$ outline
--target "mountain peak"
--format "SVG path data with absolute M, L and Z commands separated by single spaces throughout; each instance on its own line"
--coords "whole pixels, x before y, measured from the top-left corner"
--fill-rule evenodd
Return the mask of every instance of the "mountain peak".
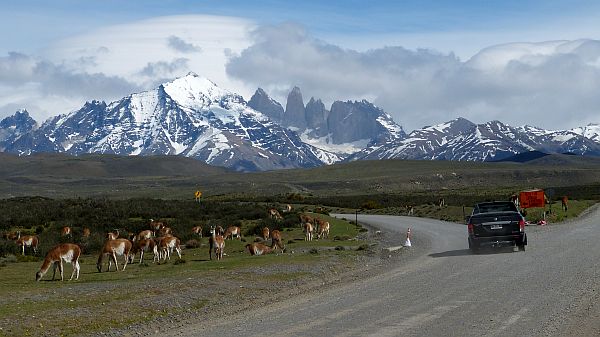
M 258 88 L 254 94 L 248 102 L 248 106 L 252 108 L 257 111 L 260 111 L 271 119 L 278 122 L 281 120 L 284 110 L 280 103 L 272 99 L 262 88 Z
M 226 96 L 231 96 L 235 95 L 226 90 L 219 87 L 209 79 L 190 72 L 188 75 L 176 79 L 170 82 L 163 84 L 164 91 L 175 101 L 184 106 L 193 107 L 197 107 L 208 104 L 210 102 L 217 102 Z M 236 98 L 236 102 L 242 99 Z

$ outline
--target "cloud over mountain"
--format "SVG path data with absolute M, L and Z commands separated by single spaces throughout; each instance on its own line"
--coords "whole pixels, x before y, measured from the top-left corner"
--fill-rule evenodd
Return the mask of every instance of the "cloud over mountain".
M 307 97 L 314 96 L 330 100 L 335 97 L 367 98 L 390 113 L 396 121 L 411 129 L 437 121 L 462 116 L 478 122 L 493 119 L 506 120 L 513 124 L 533 123 L 547 128 L 596 121 L 600 103 L 600 41 L 591 40 L 561 41 L 534 43 L 515 43 L 486 48 L 465 62 L 451 53 L 444 54 L 428 49 L 409 50 L 401 47 L 383 47 L 362 52 L 346 49 L 314 38 L 301 26 L 290 24 L 276 26 L 264 26 L 253 32 L 254 44 L 230 59 L 226 69 L 229 75 L 256 86 L 261 86 L 276 95 L 294 85 L 303 87 Z M 565 115 L 577 114 L 577 121 L 565 119 Z

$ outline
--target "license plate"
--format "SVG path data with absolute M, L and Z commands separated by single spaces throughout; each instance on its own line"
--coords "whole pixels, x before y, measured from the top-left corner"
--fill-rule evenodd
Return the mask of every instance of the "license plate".
M 491 228 L 493 230 L 498 229 L 502 229 L 502 225 L 491 225 L 490 229 Z

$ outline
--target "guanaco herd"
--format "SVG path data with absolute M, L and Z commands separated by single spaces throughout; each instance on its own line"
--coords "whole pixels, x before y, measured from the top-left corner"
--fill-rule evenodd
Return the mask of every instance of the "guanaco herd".
M 110 271 L 114 263 L 115 271 L 119 270 L 118 258 L 122 256 L 122 271 L 126 270 L 127 264 L 134 262 L 136 254 L 139 254 L 139 264 L 143 263 L 144 254 L 151 251 L 154 255 L 153 262 L 170 260 L 174 251 L 181 260 L 182 252 L 180 239 L 174 236 L 171 229 L 162 222 L 150 219 L 149 228 L 138 233 L 122 233 L 117 229 L 106 233 L 106 240 L 99 255 L 96 265 L 98 272 L 102 271 L 104 259 L 109 259 L 106 271 Z M 39 270 L 36 274 L 36 281 L 40 281 L 52 265 L 54 281 L 57 267 L 62 281 L 64 280 L 63 263 L 70 263 L 73 268 L 70 280 L 79 278 L 80 270 L 79 258 L 82 252 L 79 245 L 71 243 L 63 243 L 52 248 L 47 254 Z M 268 254 L 280 250 L 283 254 L 285 247 L 281 231 L 263 227 L 262 232 L 262 242 L 255 242 L 245 245 L 246 250 L 253 256 Z M 223 259 L 226 239 L 242 239 L 241 230 L 239 226 L 229 226 L 225 230 L 220 226 L 210 226 L 209 257 L 213 260 L 213 252 L 217 260 Z M 305 235 L 305 241 L 312 241 L 314 233 L 318 239 L 329 238 L 330 224 L 324 220 L 304 214 L 300 214 L 301 226 Z M 38 236 L 28 235 L 21 236 L 19 232 L 10 232 L 3 235 L 5 239 L 16 241 L 24 256 L 26 247 L 37 254 L 39 242 Z M 284 219 L 276 208 L 269 208 L 267 214 L 270 218 L 278 220 Z M 72 230 L 69 226 L 61 227 L 60 237 L 73 238 Z M 203 226 L 196 226 L 191 229 L 192 235 L 202 238 Z M 85 227 L 82 230 L 82 238 L 88 238 L 91 234 L 90 229 Z M 290 212 L 292 207 L 288 204 L 282 212 Z M 270 238 L 270 245 L 266 245 Z

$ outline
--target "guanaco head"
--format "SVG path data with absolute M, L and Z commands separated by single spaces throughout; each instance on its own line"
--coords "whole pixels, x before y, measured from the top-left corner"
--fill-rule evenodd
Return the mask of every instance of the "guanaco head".
M 36 282 L 41 280 L 42 276 L 43 278 L 43 273 L 40 271 L 39 270 L 36 274 Z

